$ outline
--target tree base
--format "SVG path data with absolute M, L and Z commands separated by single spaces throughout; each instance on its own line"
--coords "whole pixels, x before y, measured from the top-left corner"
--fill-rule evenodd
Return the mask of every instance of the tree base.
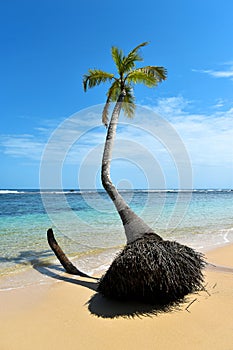
M 160 304 L 162 305 L 182 299 L 187 294 L 202 289 L 203 277 L 202 270 L 205 265 L 204 256 L 200 253 L 195 251 L 191 248 L 173 241 L 160 241 L 152 235 L 145 235 L 144 237 L 126 245 L 120 254 L 115 259 L 105 274 L 101 279 L 97 291 L 106 297 L 121 300 L 136 300 L 152 304 Z

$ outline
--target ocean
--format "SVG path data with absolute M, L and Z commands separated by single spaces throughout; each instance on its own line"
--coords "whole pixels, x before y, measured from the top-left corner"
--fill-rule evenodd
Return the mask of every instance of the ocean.
M 96 275 L 107 268 L 116 254 L 124 245 L 126 241 L 122 224 L 113 204 L 104 191 L 84 190 L 66 190 L 62 191 L 50 190 L 0 190 L 0 290 L 2 291 L 14 288 L 21 288 L 29 284 L 39 284 L 48 283 L 51 279 L 48 275 L 41 273 L 44 267 L 55 266 L 60 270 L 60 266 L 49 247 L 47 242 L 46 233 L 48 228 L 52 227 L 56 238 L 62 248 L 78 268 L 89 274 Z M 233 191 L 228 189 L 224 190 L 201 189 L 189 191 L 167 190 L 122 190 L 121 194 L 130 205 L 133 210 L 140 216 L 160 235 L 165 239 L 175 240 L 201 251 L 205 251 L 228 243 L 233 242 Z

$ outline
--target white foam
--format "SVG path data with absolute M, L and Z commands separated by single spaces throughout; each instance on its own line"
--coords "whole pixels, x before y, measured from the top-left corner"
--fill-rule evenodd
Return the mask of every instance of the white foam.
M 19 194 L 24 193 L 26 192 L 14 190 L 0 190 L 0 194 Z

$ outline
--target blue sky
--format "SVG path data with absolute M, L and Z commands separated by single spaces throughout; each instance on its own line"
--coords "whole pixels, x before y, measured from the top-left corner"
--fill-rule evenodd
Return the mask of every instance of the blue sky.
M 66 188 L 89 187 L 100 187 L 99 172 L 105 130 L 100 124 L 97 105 L 104 103 L 107 86 L 101 86 L 84 93 L 82 87 L 82 77 L 89 68 L 100 68 L 110 72 L 115 72 L 110 52 L 112 45 L 123 49 L 126 53 L 141 42 L 150 41 L 149 45 L 142 50 L 145 65 L 162 65 L 168 69 L 168 79 L 155 89 L 149 89 L 139 85 L 135 89 L 136 103 L 155 114 L 155 123 L 144 119 L 145 130 L 139 116 L 127 124 L 120 124 L 112 173 L 113 180 L 121 187 L 158 187 L 171 188 L 191 185 L 196 188 L 233 188 L 233 47 L 232 43 L 233 33 L 232 19 L 233 5 L 232 0 L 176 0 L 146 0 L 142 3 L 136 0 L 122 1 L 32 0 L 2 0 L 0 4 L 0 43 L 1 47 L 0 64 L 0 114 L 1 118 L 0 139 L 0 189 L 40 187 L 41 162 L 43 151 L 52 134 L 61 130 L 66 131 L 65 139 L 71 140 L 66 145 L 69 149 L 59 168 L 61 185 Z M 182 157 L 178 151 L 174 159 L 166 133 L 159 134 L 159 128 L 155 129 L 157 115 L 165 120 L 166 127 L 174 129 L 173 138 L 183 142 L 184 151 L 188 153 L 192 175 L 189 182 L 182 185 L 179 163 Z M 66 120 L 75 115 L 76 140 L 69 137 L 73 130 L 62 129 Z M 53 172 L 43 173 L 48 186 L 56 187 L 51 178 L 57 168 L 53 167 Z M 89 120 L 85 113 L 93 111 L 91 123 L 83 129 L 82 119 Z M 147 138 L 150 126 L 154 134 Z M 121 122 L 126 123 L 126 119 L 122 115 Z

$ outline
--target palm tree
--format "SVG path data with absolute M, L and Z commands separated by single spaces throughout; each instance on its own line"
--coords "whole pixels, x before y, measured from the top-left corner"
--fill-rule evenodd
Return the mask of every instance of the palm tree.
M 136 62 L 143 60 L 139 53 L 140 48 L 146 46 L 149 42 L 144 42 L 137 46 L 125 57 L 123 51 L 113 46 L 111 51 L 118 75 L 114 77 L 114 74 L 97 69 L 89 69 L 88 74 L 84 75 L 83 82 L 84 91 L 106 82 L 112 82 L 107 94 L 107 99 L 102 114 L 102 120 L 106 127 L 108 128 L 102 161 L 102 166 L 101 177 L 103 186 L 112 200 L 121 218 L 127 239 L 127 243 L 133 242 L 137 239 L 142 237 L 146 234 L 151 233 L 155 234 L 151 228 L 140 218 L 133 212 L 119 193 L 113 184 L 110 177 L 110 164 L 113 147 L 119 116 L 122 108 L 127 117 L 131 119 L 134 115 L 135 109 L 133 90 L 134 84 L 141 83 L 151 88 L 156 86 L 162 81 L 166 79 L 167 72 L 165 68 L 158 66 L 145 66 L 141 68 L 136 68 Z M 109 106 L 111 102 L 116 102 L 109 124 L 108 121 Z M 158 235 L 157 239 L 161 239 Z
M 112 83 L 107 93 L 107 99 L 102 114 L 102 120 L 107 128 L 107 133 L 102 161 L 101 176 L 103 186 L 112 200 L 122 220 L 127 240 L 127 245 L 115 259 L 106 273 L 101 279 L 98 288 L 103 295 L 120 299 L 134 298 L 153 303 L 165 303 L 181 298 L 186 294 L 201 287 L 202 280 L 201 268 L 205 265 L 201 255 L 192 249 L 175 242 L 165 241 L 159 236 L 140 218 L 135 214 L 118 192 L 111 180 L 110 173 L 110 166 L 113 147 L 119 116 L 122 108 L 127 117 L 133 118 L 135 110 L 133 88 L 136 83 L 142 83 L 148 87 L 154 87 L 167 78 L 166 69 L 160 66 L 146 66 L 136 69 L 136 62 L 142 61 L 139 50 L 149 43 L 143 42 L 137 46 L 124 57 L 123 51 L 116 47 L 112 47 L 112 57 L 116 66 L 118 76 L 98 69 L 90 69 L 83 79 L 84 91 L 106 82 Z M 108 124 L 108 115 L 110 102 L 115 102 L 110 121 Z
M 136 62 L 143 60 L 138 51 L 149 43 L 145 42 L 136 47 L 126 56 L 117 47 L 112 47 L 112 56 L 118 72 L 117 78 L 114 74 L 91 68 L 83 78 L 84 91 L 106 82 L 112 83 L 107 93 L 107 99 L 102 114 L 102 120 L 107 128 L 107 133 L 102 161 L 101 177 L 103 186 L 112 200 L 119 214 L 123 224 L 127 240 L 127 244 L 114 260 L 108 270 L 101 278 L 98 284 L 98 291 L 107 297 L 125 300 L 133 298 L 154 304 L 165 304 L 182 299 L 186 294 L 201 289 L 203 280 L 202 269 L 205 263 L 202 255 L 191 248 L 173 241 L 165 241 L 158 235 L 140 218 L 134 213 L 112 183 L 110 175 L 110 166 L 113 147 L 120 112 L 123 110 L 127 117 L 132 118 L 135 110 L 133 91 L 134 84 L 141 83 L 149 87 L 154 87 L 166 78 L 166 69 L 158 66 L 145 66 L 141 68 L 136 68 Z M 87 277 L 84 273 L 74 267 L 62 251 L 54 238 L 52 228 L 47 231 L 49 245 L 55 253 L 67 272 Z M 110 102 L 115 102 L 110 121 L 108 121 Z

